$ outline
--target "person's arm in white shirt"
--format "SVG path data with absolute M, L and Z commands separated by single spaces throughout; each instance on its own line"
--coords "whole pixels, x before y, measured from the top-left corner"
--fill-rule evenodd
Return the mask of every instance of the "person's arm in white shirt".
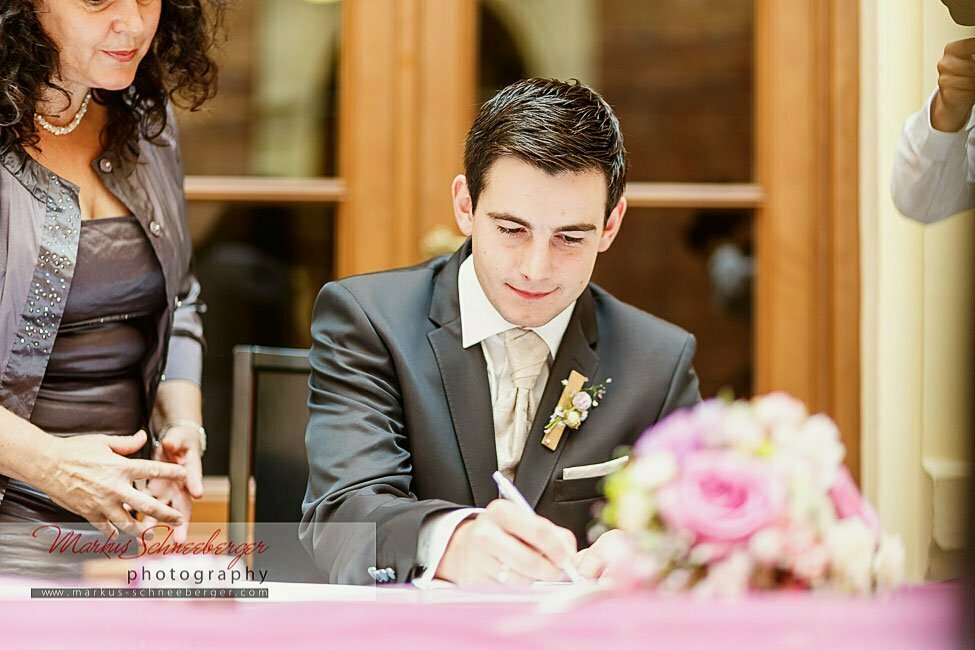
M 419 588 L 424 589 L 431 587 L 437 570 L 452 536 L 458 525 L 468 518 L 483 512 L 483 508 L 463 508 L 447 513 L 438 513 L 429 517 L 421 526 L 418 538 L 416 557 L 416 565 L 425 567 L 423 573 L 412 581 L 413 585 Z
M 937 90 L 920 109 L 907 119 L 898 142 L 892 178 L 891 190 L 896 209 L 909 218 L 926 223 L 938 221 L 964 210 L 975 208 L 975 186 L 969 180 L 969 162 L 967 158 L 967 141 L 975 121 L 972 116 L 960 131 L 943 133 L 933 127 L 931 121 L 931 107 Z

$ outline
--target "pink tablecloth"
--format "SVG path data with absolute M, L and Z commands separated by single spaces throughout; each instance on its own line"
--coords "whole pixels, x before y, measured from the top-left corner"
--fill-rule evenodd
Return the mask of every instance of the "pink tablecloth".
M 533 604 L 504 602 L 439 604 L 322 602 L 274 603 L 128 600 L 8 601 L 0 603 L 0 644 L 4 648 L 279 648 L 448 648 L 458 650 L 473 648 L 546 648 L 600 650 L 620 648 L 743 649 L 830 649 L 937 650 L 958 648 L 958 589 L 945 584 L 907 588 L 886 598 L 876 600 L 831 598 L 788 593 L 761 595 L 737 602 L 703 601 L 690 598 L 664 598 L 647 594 L 600 599 L 557 614 L 539 614 Z

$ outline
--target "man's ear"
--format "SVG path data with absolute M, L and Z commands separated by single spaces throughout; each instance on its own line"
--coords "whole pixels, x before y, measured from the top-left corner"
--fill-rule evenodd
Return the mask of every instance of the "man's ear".
M 455 177 L 452 183 L 452 200 L 455 219 L 459 229 L 465 236 L 471 236 L 473 229 L 473 206 L 466 178 L 462 173 Z
M 598 252 L 602 253 L 609 249 L 619 232 L 627 206 L 626 198 L 622 196 L 614 209 L 610 213 L 600 238 Z

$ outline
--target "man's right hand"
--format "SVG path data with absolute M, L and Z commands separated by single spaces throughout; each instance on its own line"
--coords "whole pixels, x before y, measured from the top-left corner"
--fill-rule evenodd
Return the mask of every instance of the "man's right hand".
M 129 436 L 110 436 L 99 434 L 80 435 L 67 438 L 51 437 L 42 454 L 41 462 L 37 463 L 38 475 L 30 483 L 43 491 L 61 506 L 84 517 L 97 529 L 107 536 L 116 528 L 134 536 L 140 536 L 147 525 L 134 519 L 127 510 L 126 505 L 159 521 L 181 525 L 182 517 L 181 513 L 133 487 L 132 482 L 141 479 L 169 479 L 182 482 L 186 480 L 186 468 L 174 463 L 127 458 L 126 455 L 137 452 L 147 442 L 146 432 L 141 431 Z
M 563 579 L 563 571 L 559 567 L 570 560 L 576 551 L 576 539 L 572 532 L 556 525 L 541 516 L 526 512 L 510 501 L 503 499 L 497 499 L 488 504 L 484 512 L 463 522 L 455 529 L 434 577 L 453 582 L 460 585 L 499 582 L 510 585 L 525 585 L 537 581 L 554 581 Z
M 975 37 L 949 43 L 945 48 L 944 55 L 938 64 L 938 91 L 932 104 L 931 115 L 931 123 L 934 128 L 943 132 L 955 132 L 964 127 L 970 116 L 975 99 Z

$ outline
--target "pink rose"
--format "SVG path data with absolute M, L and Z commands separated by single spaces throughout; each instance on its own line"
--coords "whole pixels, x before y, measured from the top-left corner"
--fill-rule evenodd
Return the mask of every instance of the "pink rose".
M 687 456 L 677 478 L 661 490 L 658 503 L 659 511 L 664 522 L 672 529 L 692 533 L 696 542 L 724 543 L 742 541 L 775 520 L 783 510 L 786 502 L 785 487 L 770 467 L 758 460 L 745 457 L 733 452 L 702 451 Z
M 579 411 L 587 411 L 591 406 L 593 401 L 590 395 L 586 392 L 578 392 L 572 399 L 572 406 Z
M 680 462 L 685 456 L 703 448 L 705 432 L 719 425 L 727 410 L 727 406 L 719 400 L 707 400 L 690 409 L 675 411 L 645 431 L 636 444 L 634 451 L 636 455 L 644 455 L 655 452 L 663 452 L 671 454 Z
M 879 518 L 876 512 L 866 499 L 862 497 L 853 479 L 845 465 L 840 465 L 836 479 L 829 491 L 829 496 L 833 504 L 838 519 L 845 519 L 851 517 L 859 517 L 873 534 L 876 540 L 880 540 L 882 529 Z

